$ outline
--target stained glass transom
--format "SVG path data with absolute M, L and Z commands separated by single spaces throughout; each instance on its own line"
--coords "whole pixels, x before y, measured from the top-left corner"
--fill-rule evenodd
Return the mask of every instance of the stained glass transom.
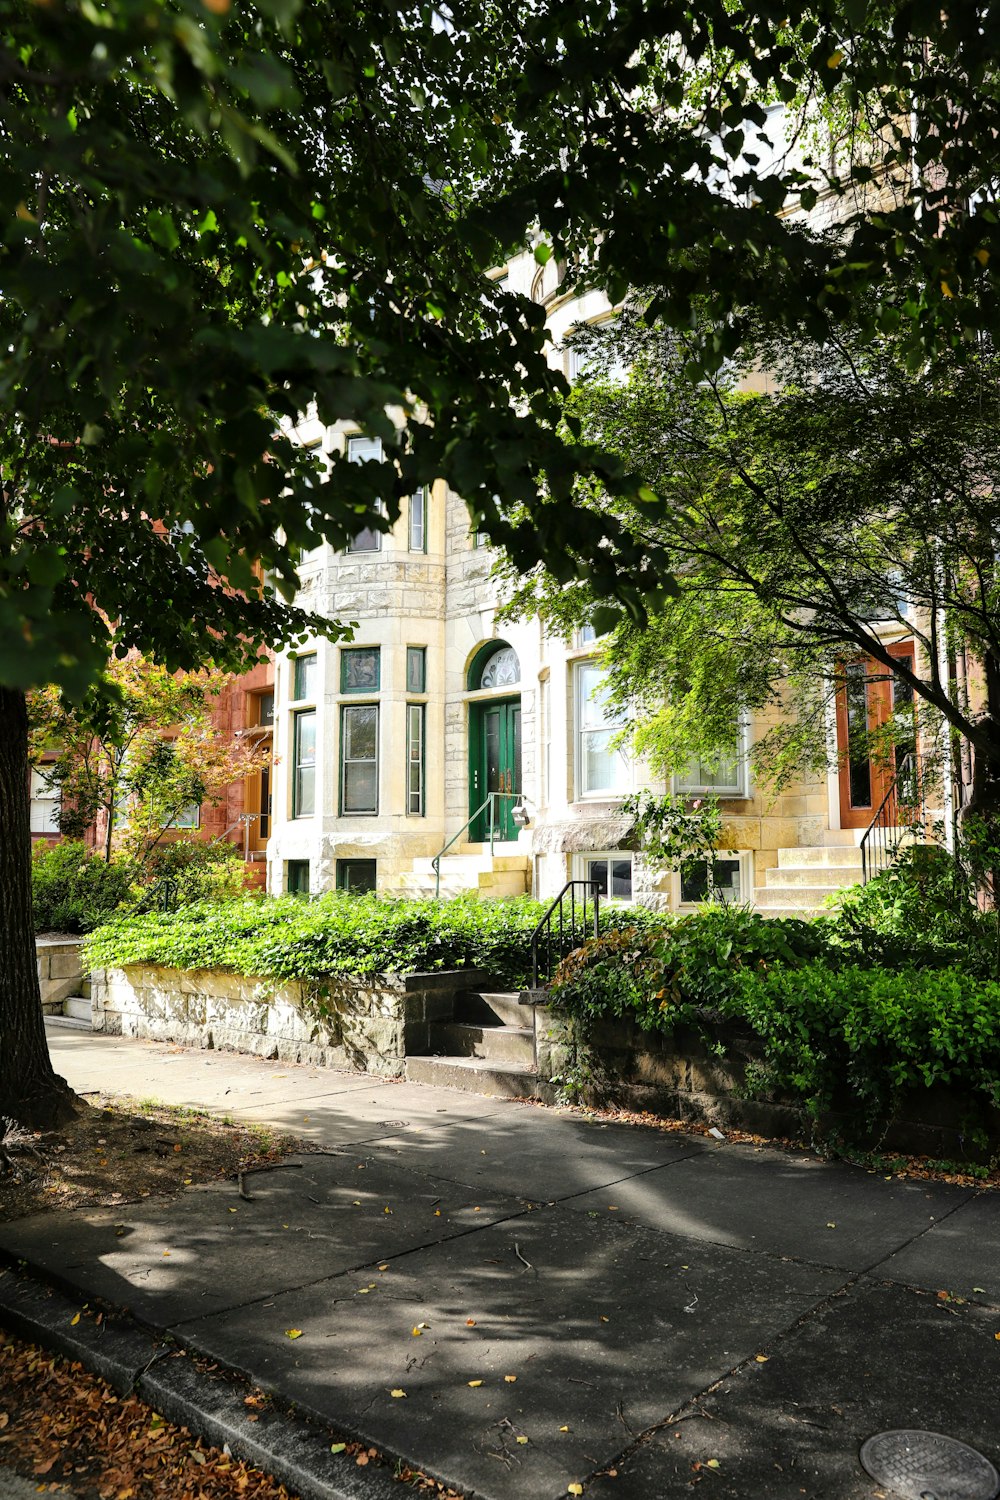
M 483 667 L 479 684 L 483 689 L 505 687 L 520 683 L 520 665 L 516 652 L 511 648 L 506 646 L 499 649 L 488 658 Z

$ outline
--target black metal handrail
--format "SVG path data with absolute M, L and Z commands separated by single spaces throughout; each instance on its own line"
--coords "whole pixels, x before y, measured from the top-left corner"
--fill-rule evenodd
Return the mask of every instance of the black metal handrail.
M 591 895 L 592 934 L 595 938 L 599 933 L 600 884 L 594 880 L 577 879 L 568 881 L 537 924 L 532 936 L 531 947 L 533 988 L 538 989 L 543 973 L 541 955 L 543 940 L 545 949 L 544 978 L 549 980 L 556 965 L 552 962 L 554 943 L 557 956 L 556 964 L 570 952 L 581 945 L 588 935 L 588 891 Z M 558 939 L 553 931 L 554 916 L 559 913 Z M 582 893 L 579 905 L 576 898 L 579 889 Z
M 866 884 L 894 862 L 901 840 L 898 830 L 914 828 L 922 819 L 922 803 L 917 760 L 912 752 L 907 752 L 898 763 L 893 779 L 881 803 L 861 839 L 862 884 Z M 913 795 L 906 796 L 907 788 Z

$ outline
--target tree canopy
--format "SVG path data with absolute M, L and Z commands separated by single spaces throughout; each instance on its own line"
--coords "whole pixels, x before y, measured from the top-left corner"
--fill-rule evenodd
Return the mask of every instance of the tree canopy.
M 541 559 L 561 578 L 584 575 L 637 611 L 664 569 L 617 537 L 629 568 L 609 572 L 601 543 L 612 518 L 568 514 L 574 476 L 592 474 L 614 491 L 630 488 L 620 464 L 558 434 L 561 379 L 546 367 L 542 310 L 485 282 L 485 272 L 528 243 L 564 264 L 567 285 L 602 285 L 613 299 L 659 272 L 654 315 L 685 324 L 696 295 L 707 309 L 703 362 L 734 350 L 746 307 L 777 323 L 805 317 L 817 337 L 879 284 L 868 325 L 898 324 L 911 351 L 948 343 L 995 319 L 993 151 L 998 115 L 992 9 L 981 0 L 958 7 L 837 0 L 810 6 L 792 29 L 776 0 L 666 0 L 539 0 L 530 6 L 318 3 L 212 0 L 3 0 L 0 51 L 0 390 L 5 418 L 0 434 L 0 680 L 18 688 L 52 679 L 80 693 L 109 648 L 94 602 L 114 624 L 116 648 L 141 648 L 168 666 L 193 666 L 212 647 L 232 664 L 310 623 L 256 589 L 249 563 L 259 558 L 290 592 L 297 550 L 325 537 L 337 544 L 421 483 L 444 476 L 523 568 Z M 289 438 L 289 425 L 308 408 L 384 438 L 383 464 L 321 468 Z M 772 129 L 776 102 L 789 112 L 784 146 Z
M 931 741 L 943 723 L 972 746 L 988 780 L 1000 774 L 1000 582 L 995 544 L 1000 531 L 1000 359 L 984 345 L 973 357 L 941 354 L 926 368 L 910 369 L 894 337 L 866 341 L 849 329 L 821 349 L 807 339 L 759 339 L 719 375 L 694 383 L 683 378 L 689 355 L 683 337 L 626 315 L 591 344 L 595 369 L 615 360 L 632 366 L 628 381 L 583 380 L 572 404 L 587 433 L 639 469 L 661 502 L 657 508 L 620 502 L 597 490 L 583 496 L 592 509 L 614 508 L 633 535 L 667 558 L 677 591 L 646 624 L 622 623 L 605 651 L 614 695 L 639 715 L 638 742 L 665 771 L 681 771 L 694 754 L 710 760 L 731 752 L 741 717 L 779 711 L 753 748 L 757 769 L 779 783 L 827 763 L 829 710 L 847 661 L 869 659 L 871 673 L 896 679 L 919 706 Z M 540 571 L 529 581 L 511 577 L 514 611 L 538 610 L 563 631 L 591 616 L 600 601 L 584 586 L 566 587 Z M 892 641 L 916 639 L 917 660 L 892 654 Z

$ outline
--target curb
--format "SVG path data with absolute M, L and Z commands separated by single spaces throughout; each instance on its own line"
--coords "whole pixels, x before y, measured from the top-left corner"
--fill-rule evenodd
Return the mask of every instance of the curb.
M 144 1331 L 128 1313 L 108 1315 L 99 1323 L 81 1311 L 80 1297 L 72 1300 L 40 1279 L 21 1264 L 17 1271 L 0 1269 L 0 1325 L 76 1362 L 109 1383 L 119 1394 L 136 1394 L 157 1412 L 215 1447 L 227 1446 L 233 1455 L 260 1468 L 305 1500 L 401 1500 L 402 1487 L 381 1468 L 346 1466 L 343 1458 L 329 1453 L 331 1434 L 318 1424 L 278 1409 L 265 1411 L 252 1423 L 243 1398 L 244 1385 L 213 1377 L 202 1371 L 188 1353 L 169 1340 Z

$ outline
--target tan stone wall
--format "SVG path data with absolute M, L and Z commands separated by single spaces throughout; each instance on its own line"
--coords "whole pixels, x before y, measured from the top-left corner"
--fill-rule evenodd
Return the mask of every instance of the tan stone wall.
M 268 1058 L 394 1077 L 403 1074 L 406 1053 L 426 1050 L 429 1024 L 451 1016 L 456 992 L 486 979 L 476 971 L 380 976 L 377 983 L 365 984 L 332 978 L 316 985 L 242 976 L 212 970 L 190 971 L 152 966 L 130 966 L 124 969 L 96 970 L 91 974 L 93 1029 L 102 1033 L 243 1052 Z
M 42 1008 L 55 1010 L 60 1009 L 66 999 L 80 995 L 83 981 L 82 939 L 69 937 L 36 938 L 36 957 Z

